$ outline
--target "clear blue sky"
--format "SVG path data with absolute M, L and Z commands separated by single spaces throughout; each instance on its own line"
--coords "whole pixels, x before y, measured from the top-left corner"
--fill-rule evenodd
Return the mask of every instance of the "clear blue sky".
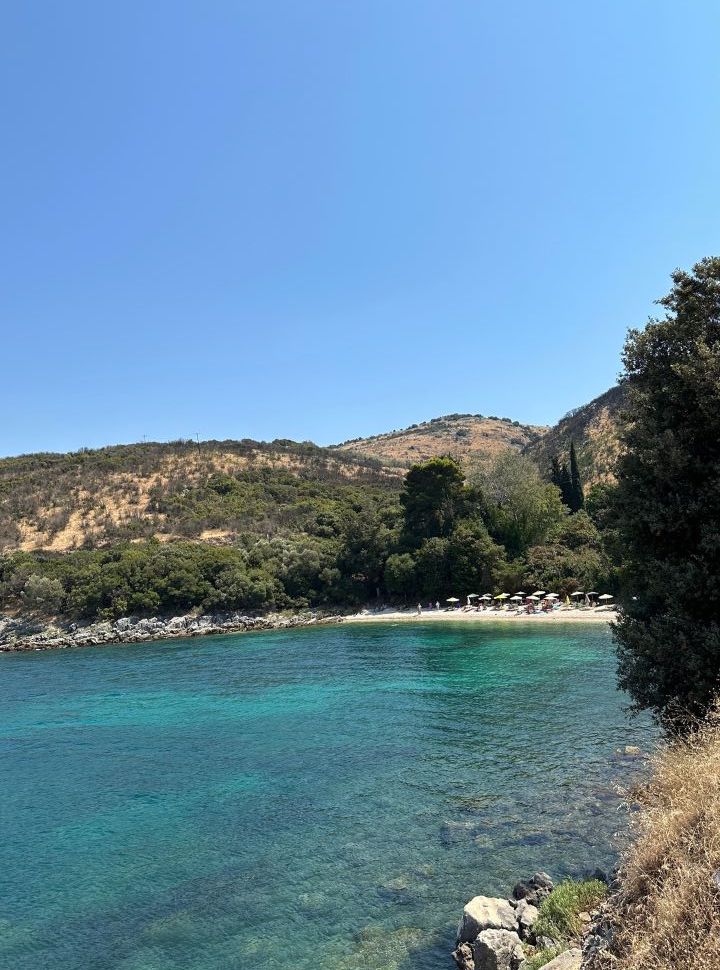
M 453 411 L 504 415 L 530 422 L 549 422 L 613 384 L 625 330 L 646 320 L 675 267 L 720 251 L 720 5 L 716 1 L 610 0 L 604 3 L 456 0 L 101 0 L 4 0 L 0 8 L 1 205 L 0 314 L 2 329 L 0 454 L 190 436 L 312 439 L 324 443 L 385 430 Z

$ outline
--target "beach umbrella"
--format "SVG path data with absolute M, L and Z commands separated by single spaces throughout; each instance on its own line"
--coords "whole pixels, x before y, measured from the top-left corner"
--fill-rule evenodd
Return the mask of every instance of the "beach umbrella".
M 459 602 L 459 599 L 455 597 L 448 597 L 446 601 L 451 603 L 455 603 Z
M 480 598 L 484 601 L 491 601 L 493 597 L 489 594 L 485 594 L 481 597 Z
M 596 596 L 598 595 L 596 591 L 591 591 L 586 594 L 589 596 Z
M 546 591 L 535 591 L 535 593 L 533 595 L 537 597 L 541 597 L 544 596 Z
M 467 594 L 467 598 L 469 599 L 478 598 L 479 596 L 479 594 Z
M 510 597 L 511 601 L 521 601 L 522 597 L 521 596 L 516 594 Z
M 574 597 L 581 596 L 585 595 L 583 591 L 576 591 L 571 594 Z
M 514 595 L 521 597 L 526 595 L 525 591 L 516 591 L 518 592 Z
M 610 594 L 603 594 L 599 596 L 600 601 L 601 600 L 608 600 L 613 598 L 614 597 Z
M 549 593 L 546 598 L 551 599 L 555 599 L 559 598 L 559 595 L 555 593 Z
M 496 600 L 503 600 L 509 597 L 509 594 L 505 593 L 502 593 L 497 595 L 493 598 Z
M 538 601 L 539 599 L 540 598 L 536 595 L 532 595 L 528 596 L 528 599 L 535 601 Z

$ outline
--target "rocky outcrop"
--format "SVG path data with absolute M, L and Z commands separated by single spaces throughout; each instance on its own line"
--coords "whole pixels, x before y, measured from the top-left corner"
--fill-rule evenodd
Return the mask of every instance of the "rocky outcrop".
M 549 876 L 543 872 L 538 872 L 526 880 L 522 880 L 513 887 L 512 894 L 514 900 L 524 900 L 529 904 L 533 906 L 537 906 L 549 895 L 553 888 L 553 883 Z
M 511 900 L 477 895 L 465 905 L 457 933 L 457 946 L 452 956 L 460 970 L 521 970 L 525 956 L 522 941 L 534 942 L 532 928 L 539 915 L 536 905 L 552 891 L 554 883 L 546 873 L 539 872 L 515 885 Z
M 514 912 L 520 937 L 524 940 L 529 939 L 532 933 L 533 927 L 539 915 L 539 909 L 530 903 L 524 898 L 518 902 Z
M 483 896 L 476 896 L 466 904 L 458 930 L 457 939 L 459 943 L 472 942 L 482 931 L 490 929 L 516 930 L 517 926 L 516 912 L 507 900 Z
M 475 970 L 519 970 L 524 960 L 524 953 L 518 933 L 503 929 L 487 929 L 480 933 L 472 945 L 474 965 Z
M 595 956 L 606 953 L 612 932 L 603 904 L 590 912 L 581 912 L 576 915 L 582 929 L 557 939 L 545 935 L 538 923 L 541 904 L 554 890 L 552 879 L 545 872 L 539 872 L 515 884 L 510 899 L 476 896 L 465 905 L 457 933 L 456 948 L 451 954 L 459 970 L 526 970 L 533 956 L 542 952 L 545 958 L 553 953 L 558 954 L 544 966 L 550 970 L 602 970 L 593 960 Z M 598 869 L 585 877 L 608 883 L 608 877 Z M 546 933 L 548 924 L 547 918 L 544 922 Z
M 238 612 L 208 615 L 185 614 L 173 617 L 153 617 L 149 618 L 125 617 L 112 621 L 102 621 L 88 624 L 66 623 L 48 623 L 25 617 L 0 617 L 0 652 L 59 649 L 117 643 L 133 643 L 157 640 L 192 637 L 204 635 L 287 628 L 340 622 L 343 617 L 326 617 L 310 612 L 292 615 L 278 614 L 254 616 Z

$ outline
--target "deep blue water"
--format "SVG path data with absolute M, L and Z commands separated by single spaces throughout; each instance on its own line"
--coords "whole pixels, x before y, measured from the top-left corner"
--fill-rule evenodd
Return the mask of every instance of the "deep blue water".
M 613 754 L 620 745 L 649 743 L 654 734 L 646 719 L 629 720 L 615 687 L 611 636 L 605 627 L 542 627 L 530 624 L 350 626 L 44 653 L 0 655 L 0 755 L 2 762 L 0 854 L 0 967 L 22 970 L 261 970 L 291 965 L 295 970 L 449 970 L 447 951 L 464 901 L 476 892 L 506 892 L 516 878 L 540 867 L 557 877 L 613 862 L 613 833 L 623 826 L 614 789 L 640 767 Z

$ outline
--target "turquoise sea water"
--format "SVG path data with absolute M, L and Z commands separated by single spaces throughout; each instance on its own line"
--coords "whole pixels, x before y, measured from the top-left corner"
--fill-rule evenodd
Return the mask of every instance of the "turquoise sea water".
M 559 876 L 613 863 L 613 835 L 623 824 L 614 789 L 640 767 L 613 754 L 620 745 L 650 743 L 654 733 L 646 719 L 630 720 L 623 710 L 628 700 L 615 689 L 611 634 L 602 627 L 546 627 L 530 624 L 347 626 L 0 657 L 0 754 L 2 762 L 0 865 L 0 966 L 20 970 L 261 970 L 291 965 L 295 970 L 449 970 L 448 951 L 463 903 L 476 892 L 506 892 L 516 878 L 542 867 Z

